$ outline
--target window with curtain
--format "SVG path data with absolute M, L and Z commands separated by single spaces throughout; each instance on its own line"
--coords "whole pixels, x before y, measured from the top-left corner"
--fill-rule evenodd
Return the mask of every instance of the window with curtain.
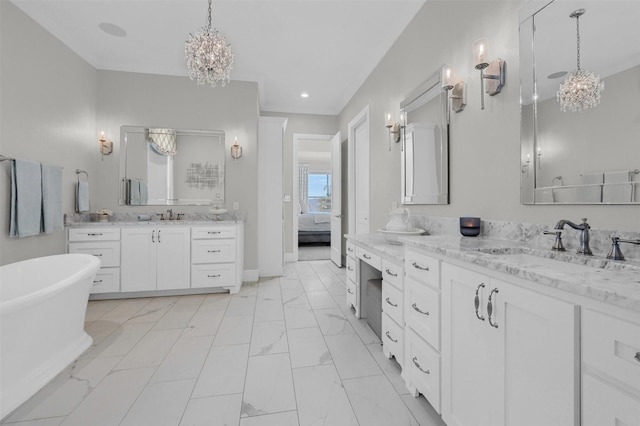
M 307 183 L 308 196 L 307 203 L 309 212 L 322 212 L 331 211 L 331 173 L 325 173 L 309 172 Z

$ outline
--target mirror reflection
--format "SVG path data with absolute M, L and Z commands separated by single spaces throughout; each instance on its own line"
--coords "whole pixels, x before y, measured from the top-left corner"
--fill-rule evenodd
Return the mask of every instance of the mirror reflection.
M 521 21 L 520 32 L 522 125 L 521 140 L 521 199 L 523 204 L 623 204 L 640 203 L 640 122 L 638 114 L 640 110 L 640 43 L 630 42 L 639 38 L 636 21 L 640 13 L 640 2 L 619 1 L 601 2 L 555 0 Z M 562 111 L 557 92 L 570 74 L 577 69 L 579 47 L 580 68 L 598 75 L 604 87 L 600 94 L 600 104 L 580 112 Z M 579 18 L 579 46 L 575 12 L 584 9 Z
M 176 129 L 160 127 L 121 126 L 120 205 L 199 205 L 220 204 L 224 203 L 225 149 L 225 134 L 221 131 L 211 131 Z
M 404 121 L 402 134 L 403 142 L 401 165 L 401 204 L 449 204 L 448 183 L 448 125 L 446 115 L 447 104 L 446 93 L 441 88 L 439 71 L 419 87 L 410 93 L 400 105 Z

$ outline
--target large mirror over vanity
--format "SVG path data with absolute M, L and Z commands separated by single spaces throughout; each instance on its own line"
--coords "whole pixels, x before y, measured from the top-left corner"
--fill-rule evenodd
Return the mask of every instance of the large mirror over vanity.
M 637 20 L 640 15 L 640 1 L 608 1 L 604 2 L 555 0 L 551 2 L 531 2 L 531 9 L 520 16 L 521 130 L 521 200 L 523 204 L 640 204 L 640 47 Z M 600 78 L 600 102 L 593 107 L 580 111 L 562 110 L 557 94 L 561 85 L 577 67 L 579 51 L 580 70 L 589 71 Z
M 442 90 L 440 79 L 440 71 L 429 78 L 421 85 L 407 95 L 400 105 L 403 119 L 401 136 L 402 140 L 401 173 L 401 204 L 449 204 L 449 196 L 448 124 L 447 115 L 447 92 Z
M 138 126 L 121 126 L 120 190 L 119 205 L 201 205 L 220 204 L 224 203 L 225 153 L 225 134 L 221 131 L 196 130 Z

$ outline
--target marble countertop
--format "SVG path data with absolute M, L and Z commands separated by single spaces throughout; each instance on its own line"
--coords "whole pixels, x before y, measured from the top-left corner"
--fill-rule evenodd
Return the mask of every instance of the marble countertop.
M 448 258 L 457 260 L 522 278 L 537 284 L 558 289 L 607 303 L 616 306 L 640 312 L 640 263 L 612 261 L 601 257 L 572 254 L 568 252 L 554 252 L 550 248 L 533 246 L 518 242 L 481 237 L 474 238 L 448 235 L 405 237 L 399 238 L 406 246 L 413 247 Z M 379 233 L 363 236 L 347 236 L 350 240 L 368 247 L 382 255 L 388 253 L 397 259 L 403 260 L 402 246 L 392 245 L 385 241 Z
M 159 215 L 154 213 L 143 214 L 131 213 L 117 213 L 109 217 L 109 221 L 102 221 L 96 220 L 97 215 L 93 214 L 81 214 L 67 215 L 65 219 L 65 226 L 82 227 L 111 226 L 186 226 L 234 224 L 238 222 L 244 222 L 246 219 L 246 213 L 241 211 L 234 211 L 219 214 L 211 213 L 190 213 L 184 214 L 180 220 L 175 219 L 171 220 L 163 220 L 159 219 Z M 138 216 L 148 216 L 151 220 L 141 220 Z
M 391 259 L 398 263 L 402 263 L 404 260 L 404 246 L 401 244 L 392 244 L 387 241 L 381 233 L 376 234 L 354 235 L 345 235 L 346 238 L 354 242 L 364 246 L 371 250 L 377 254 Z

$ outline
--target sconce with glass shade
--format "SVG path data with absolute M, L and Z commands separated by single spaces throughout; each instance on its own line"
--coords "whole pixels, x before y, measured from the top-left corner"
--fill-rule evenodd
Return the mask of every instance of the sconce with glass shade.
M 235 136 L 233 145 L 231 147 L 231 155 L 234 160 L 236 160 L 242 157 L 242 147 L 239 143 L 237 137 L 236 138 Z
M 391 113 L 385 113 L 385 125 L 389 132 L 389 151 L 391 151 L 391 144 L 392 138 L 395 143 L 399 143 L 401 138 L 401 130 L 404 126 L 403 125 L 403 113 L 400 114 L 400 121 L 398 122 L 394 121 Z
M 106 155 L 110 155 L 113 151 L 113 142 L 106 137 L 104 131 L 101 131 L 99 138 L 99 146 L 100 152 L 102 156 Z
M 474 65 L 475 69 L 480 70 L 481 96 L 481 109 L 484 110 L 484 95 L 485 91 L 491 96 L 498 94 L 501 90 L 505 83 L 506 73 L 506 65 L 505 61 L 499 58 L 489 62 L 488 57 L 488 39 L 482 38 L 475 41 L 473 45 Z M 484 79 L 490 80 L 486 84 L 486 91 Z
M 441 68 L 441 83 L 443 91 L 451 92 L 451 95 L 447 95 L 447 122 L 449 119 L 449 108 L 457 113 L 462 111 L 466 105 L 466 86 L 464 81 L 456 77 L 455 69 L 452 65 L 446 64 Z

